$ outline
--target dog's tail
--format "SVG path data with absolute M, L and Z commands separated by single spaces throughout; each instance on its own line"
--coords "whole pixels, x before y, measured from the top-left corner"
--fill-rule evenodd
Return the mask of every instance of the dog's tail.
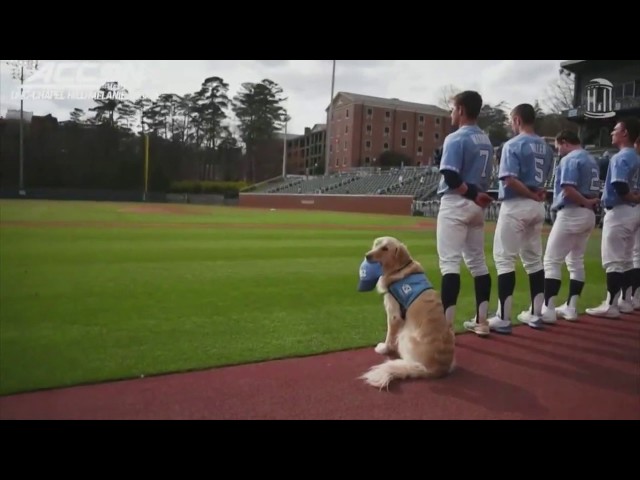
M 360 378 L 365 380 L 366 383 L 380 389 L 387 388 L 391 381 L 398 379 L 415 378 L 423 378 L 430 377 L 431 373 L 420 363 L 409 361 L 402 359 L 394 359 L 375 366 L 365 373 Z

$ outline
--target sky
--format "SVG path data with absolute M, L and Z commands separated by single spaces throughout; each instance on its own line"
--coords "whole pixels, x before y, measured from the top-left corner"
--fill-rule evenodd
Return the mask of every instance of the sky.
M 86 97 L 105 81 L 117 80 L 127 88 L 131 99 L 144 95 L 155 98 L 162 93 L 184 94 L 197 91 L 205 77 L 220 76 L 229 86 L 229 97 L 234 96 L 245 82 L 258 82 L 267 78 L 280 85 L 287 100 L 283 104 L 291 117 L 287 131 L 291 134 L 303 134 L 305 127 L 326 122 L 326 111 L 331 95 L 332 61 L 326 60 L 40 60 L 38 70 L 25 81 L 25 85 L 34 85 L 33 93 L 24 100 L 24 110 L 37 115 L 51 114 L 59 120 L 67 120 L 71 111 L 76 107 L 86 109 L 96 104 Z M 336 60 L 335 93 L 342 91 L 437 105 L 446 86 L 452 85 L 461 90 L 472 89 L 480 92 L 485 102 L 494 104 L 504 100 L 510 106 L 542 100 L 548 95 L 550 85 L 559 75 L 560 60 Z M 12 67 L 4 60 L 0 60 L 0 116 L 6 116 L 7 109 L 20 109 L 19 93 L 20 81 L 12 78 Z M 56 91 L 59 98 L 44 99 L 36 97 L 47 91 Z

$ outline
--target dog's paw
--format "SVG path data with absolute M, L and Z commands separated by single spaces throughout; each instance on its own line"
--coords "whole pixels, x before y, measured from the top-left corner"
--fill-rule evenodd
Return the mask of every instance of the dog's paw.
M 386 343 L 382 342 L 376 345 L 375 349 L 374 349 L 376 353 L 383 355 L 390 353 L 390 350 Z

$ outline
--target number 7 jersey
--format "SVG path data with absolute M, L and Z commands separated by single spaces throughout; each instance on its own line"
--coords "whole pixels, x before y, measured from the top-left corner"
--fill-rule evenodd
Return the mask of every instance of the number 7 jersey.
M 503 179 L 507 177 L 515 177 L 532 190 L 543 188 L 553 168 L 554 160 L 554 155 L 553 151 L 546 141 L 537 135 L 521 133 L 505 143 L 502 151 L 498 176 L 500 180 L 499 191 L 499 200 L 508 200 L 519 196 L 504 184 Z
M 465 125 L 447 136 L 444 142 L 440 166 L 440 171 L 448 170 L 458 173 L 465 184 L 473 184 L 477 187 L 478 191 L 485 192 L 489 189 L 493 164 L 494 152 L 490 139 L 483 130 L 476 125 Z M 450 189 L 442 176 L 438 190 L 439 195 L 448 193 Z

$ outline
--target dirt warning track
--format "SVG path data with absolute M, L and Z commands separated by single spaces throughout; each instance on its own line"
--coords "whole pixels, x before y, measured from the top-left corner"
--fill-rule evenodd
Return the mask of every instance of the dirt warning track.
M 365 385 L 356 377 L 384 359 L 370 348 L 312 356 L 115 382 L 0 397 L 0 419 L 605 419 L 640 420 L 640 313 L 613 320 L 585 317 L 574 323 L 562 321 L 541 331 L 522 326 L 515 328 L 511 336 L 496 335 L 483 339 L 468 333 L 457 336 L 457 369 L 449 378 L 433 381 L 407 381 L 394 384 L 387 393 Z

